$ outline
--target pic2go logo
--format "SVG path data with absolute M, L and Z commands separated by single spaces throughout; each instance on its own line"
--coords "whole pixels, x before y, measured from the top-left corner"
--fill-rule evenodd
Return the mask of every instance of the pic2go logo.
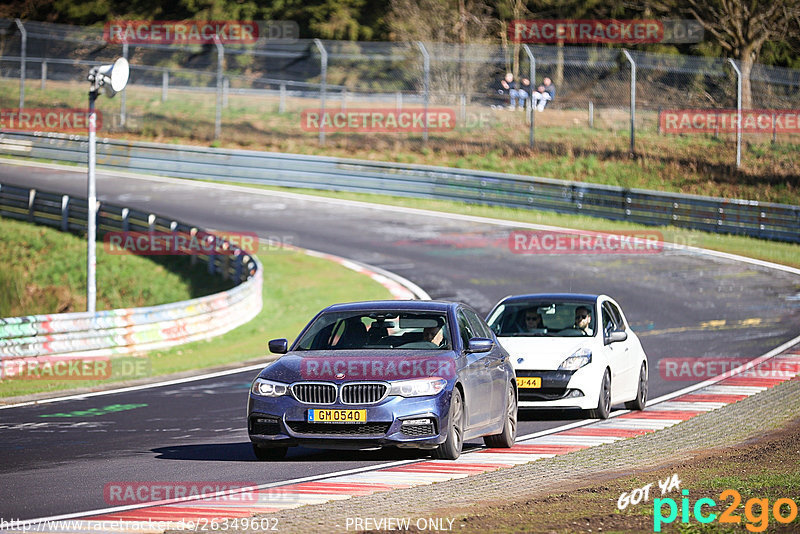
M 692 511 L 695 521 L 704 524 L 710 523 L 718 518 L 719 523 L 729 523 L 742 524 L 741 516 L 735 513 L 742 500 L 740 493 L 733 489 L 728 489 L 720 493 L 720 501 L 732 500 L 726 509 L 720 514 L 712 512 L 704 513 L 704 507 L 713 508 L 718 504 L 710 498 L 701 498 L 695 502 Z M 751 498 L 744 504 L 744 515 L 748 522 L 744 525 L 749 532 L 762 532 L 768 528 L 770 508 L 768 498 Z M 653 510 L 654 532 L 661 532 L 662 524 L 669 524 L 677 520 L 678 510 L 678 505 L 673 498 L 655 498 L 653 502 Z M 796 502 L 788 498 L 778 498 L 771 507 L 772 515 L 777 522 L 784 524 L 790 523 L 796 519 L 798 514 L 798 507 Z M 681 512 L 681 523 L 690 523 L 690 506 L 688 498 L 689 491 L 684 488 L 680 506 Z M 665 506 L 668 510 L 668 515 L 664 516 Z

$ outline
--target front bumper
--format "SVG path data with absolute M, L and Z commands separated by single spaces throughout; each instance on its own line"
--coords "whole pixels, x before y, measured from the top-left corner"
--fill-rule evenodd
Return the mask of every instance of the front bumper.
M 542 381 L 541 388 L 518 388 L 518 399 L 518 408 L 535 409 L 593 409 L 597 407 L 599 395 L 599 380 L 593 380 L 590 365 L 574 371 L 532 370 L 516 369 L 516 377 L 540 377 Z
M 451 391 L 445 390 L 435 396 L 405 398 L 397 396 L 388 397 L 379 403 L 371 405 L 347 405 L 339 403 L 322 405 L 304 404 L 288 395 L 275 398 L 262 397 L 250 393 L 248 408 L 248 431 L 251 442 L 274 446 L 303 446 L 334 449 L 365 449 L 387 446 L 432 449 L 445 442 Z M 313 408 L 330 409 L 365 409 L 367 414 L 366 423 L 308 423 L 308 410 Z M 403 424 L 403 422 L 428 418 L 429 424 Z

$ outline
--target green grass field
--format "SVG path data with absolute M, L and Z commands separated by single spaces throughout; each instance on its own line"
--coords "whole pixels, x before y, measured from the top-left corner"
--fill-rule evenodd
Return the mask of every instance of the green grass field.
M 734 134 L 659 135 L 657 128 L 658 114 L 653 110 L 637 110 L 636 157 L 630 155 L 627 111 L 623 109 L 595 109 L 594 128 L 589 128 L 585 109 L 553 109 L 536 115 L 536 148 L 528 149 L 528 129 L 523 112 L 490 109 L 484 105 L 468 105 L 466 111 L 473 125 L 458 126 L 454 131 L 431 133 L 428 143 L 423 145 L 421 134 L 328 133 L 325 147 L 318 146 L 317 132 L 304 130 L 301 124 L 301 109 L 319 107 L 317 99 L 287 98 L 286 112 L 278 112 L 278 97 L 231 94 L 222 113 L 222 139 L 213 141 L 216 94 L 171 89 L 167 101 L 162 102 L 160 89 L 133 85 L 127 89 L 127 124 L 123 130 L 118 124 L 120 99 L 99 98 L 98 107 L 103 117 L 102 135 L 135 140 L 204 145 L 449 166 L 640 188 L 794 204 L 800 205 L 800 135 L 781 134 L 773 145 L 770 136 L 745 134 L 741 169 L 736 169 Z M 86 108 L 86 89 L 83 84 L 48 81 L 45 91 L 33 83 L 26 94 L 26 107 Z M 0 107 L 12 108 L 18 105 L 18 84 L 10 80 L 0 82 Z M 348 108 L 376 107 L 375 103 L 348 101 Z M 342 102 L 331 95 L 327 107 L 338 109 Z M 394 102 L 377 106 L 394 107 Z
M 371 279 L 330 261 L 309 256 L 297 251 L 275 248 L 258 255 L 264 266 L 263 309 L 254 320 L 228 333 L 208 341 L 200 341 L 165 350 L 148 353 L 143 361 L 125 357 L 121 361 L 142 363 L 146 376 L 157 376 L 254 360 L 263 360 L 268 355 L 267 340 L 279 337 L 294 338 L 305 324 L 323 307 L 339 302 L 392 298 L 388 290 Z M 23 288 L 28 287 L 14 278 L 24 276 L 27 254 L 32 252 L 43 259 L 35 264 L 51 274 L 42 277 L 42 292 L 58 292 L 75 303 L 80 303 L 85 281 L 81 276 L 84 271 L 85 242 L 76 236 L 61 233 L 53 229 L 0 219 L 0 239 L 3 243 L 2 251 L 8 256 L 0 258 L 6 266 L 13 265 L 16 273 L 0 280 Z M 99 303 L 113 303 L 113 307 L 136 306 L 187 299 L 193 296 L 181 274 L 169 271 L 145 258 L 130 255 L 114 256 L 98 254 L 98 293 L 105 295 L 98 303 L 98 309 L 105 308 Z M 145 376 L 114 372 L 111 379 L 90 381 L 10 379 L 0 380 L 0 397 L 10 397 L 37 393 L 83 388 L 104 389 L 111 383 Z M 3 285 L 0 295 L 17 307 L 31 301 L 17 302 Z M 45 268 L 44 258 L 54 256 L 57 249 L 60 259 L 52 269 Z M 37 300 L 40 307 L 52 305 L 52 300 L 42 298 Z M 142 293 L 150 296 L 150 300 L 142 298 Z

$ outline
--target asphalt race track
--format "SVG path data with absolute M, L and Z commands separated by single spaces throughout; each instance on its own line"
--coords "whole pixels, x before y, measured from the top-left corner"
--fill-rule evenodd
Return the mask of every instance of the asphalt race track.
M 689 386 L 693 381 L 664 380 L 658 373 L 658 359 L 681 357 L 757 357 L 800 333 L 800 277 L 776 270 L 690 252 L 664 251 L 654 254 L 620 255 L 546 255 L 514 254 L 508 250 L 508 228 L 481 223 L 274 194 L 268 192 L 169 180 L 136 179 L 98 172 L 98 199 L 220 230 L 249 231 L 296 245 L 350 258 L 390 270 L 418 284 L 435 299 L 461 300 L 486 313 L 498 299 L 513 293 L 548 291 L 607 293 L 619 301 L 640 338 L 650 359 L 650 398 Z M 26 519 L 107 508 L 103 489 L 112 482 L 145 481 L 189 481 L 270 483 L 423 456 L 413 451 L 326 452 L 303 449 L 292 450 L 286 461 L 259 464 L 252 455 L 245 426 L 245 402 L 254 370 L 206 380 L 97 397 L 0 410 L 0 517 Z M 0 182 L 86 197 L 86 171 L 58 170 L 1 163 Z M 523 414 L 519 436 L 574 421 Z

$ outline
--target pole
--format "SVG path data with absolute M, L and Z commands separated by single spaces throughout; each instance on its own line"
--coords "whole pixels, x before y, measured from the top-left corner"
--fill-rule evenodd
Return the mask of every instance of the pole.
M 537 87 L 535 83 L 536 69 L 536 63 L 534 55 L 527 44 L 523 44 L 523 49 L 528 57 L 530 66 L 529 72 L 530 76 L 531 98 L 529 98 L 531 119 L 529 129 L 529 147 L 533 148 L 535 143 L 535 114 L 533 96 L 534 88 Z
M 216 46 L 218 55 L 217 74 L 217 95 L 216 102 L 215 125 L 215 132 L 214 136 L 215 140 L 221 138 L 221 122 L 223 91 L 223 80 L 222 82 L 223 75 L 224 49 L 218 35 L 214 35 L 214 42 Z
M 425 116 L 423 136 L 423 140 L 426 144 L 428 140 L 428 115 L 429 101 L 430 79 L 430 57 L 423 43 L 421 42 L 416 42 L 423 56 L 424 82 L 424 102 Z
M 320 52 L 320 64 L 321 68 L 320 81 L 320 99 L 321 113 L 325 114 L 326 96 L 327 70 L 328 58 L 327 52 L 322 42 L 318 39 L 314 39 L 314 43 Z M 320 122 L 319 139 L 319 145 L 324 147 L 325 141 L 324 121 Z
M 27 32 L 21 20 L 18 18 L 14 20 L 20 32 L 21 36 L 20 70 L 20 82 L 19 105 L 19 111 L 21 112 L 24 107 L 25 95 L 26 62 L 27 44 Z
M 636 66 L 635 62 L 630 54 L 627 50 L 623 49 L 623 52 L 631 66 L 630 106 L 630 150 L 631 154 L 635 154 L 635 118 L 636 96 Z
M 89 141 L 88 164 L 87 209 L 87 311 L 94 314 L 96 310 L 96 202 L 95 166 L 96 162 L 96 122 L 95 101 L 98 95 L 98 90 L 95 81 L 89 93 Z
M 120 127 L 124 128 L 126 124 L 127 109 L 126 102 L 126 87 L 121 92 L 120 122 Z M 122 56 L 127 62 L 128 58 L 128 43 L 124 41 L 122 49 Z
M 737 133 L 736 156 L 736 165 L 737 169 L 740 168 L 741 158 L 742 125 L 742 74 L 735 61 L 729 57 L 729 61 L 737 75 Z

